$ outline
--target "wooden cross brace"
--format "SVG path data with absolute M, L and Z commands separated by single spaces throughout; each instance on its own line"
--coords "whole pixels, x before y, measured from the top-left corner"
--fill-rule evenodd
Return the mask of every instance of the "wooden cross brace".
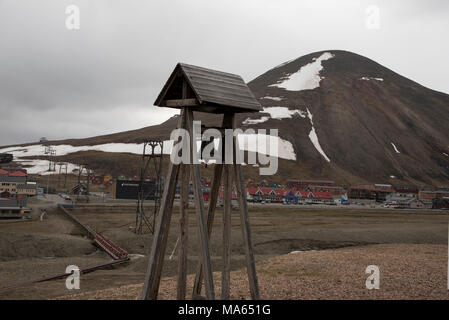
M 205 285 L 206 299 L 211 300 L 215 299 L 215 294 L 210 256 L 209 244 L 222 176 L 224 184 L 223 248 L 222 288 L 221 299 L 230 299 L 231 234 L 231 216 L 232 182 L 234 177 L 239 204 L 242 232 L 245 250 L 250 291 L 252 299 L 256 300 L 260 298 L 253 249 L 246 196 L 246 191 L 241 171 L 241 166 L 235 161 L 238 150 L 238 140 L 234 136 L 234 159 L 233 164 L 215 164 L 213 180 L 207 215 L 205 214 L 200 177 L 200 164 L 181 164 L 177 165 L 170 161 L 159 213 L 156 220 L 155 232 L 149 258 L 149 262 L 142 294 L 142 299 L 157 299 L 168 237 L 170 224 L 178 177 L 178 173 L 181 181 L 180 200 L 180 244 L 178 258 L 178 278 L 177 299 L 186 299 L 188 224 L 188 200 L 190 175 L 192 175 L 195 206 L 199 231 L 200 251 L 200 260 L 198 264 L 192 295 L 193 300 L 200 297 L 203 281 Z M 178 123 L 178 128 L 185 128 L 193 138 L 193 112 L 191 108 L 183 107 Z M 235 113 L 225 113 L 223 119 L 223 128 L 235 129 Z M 196 145 L 190 140 L 190 149 L 192 153 L 196 151 Z

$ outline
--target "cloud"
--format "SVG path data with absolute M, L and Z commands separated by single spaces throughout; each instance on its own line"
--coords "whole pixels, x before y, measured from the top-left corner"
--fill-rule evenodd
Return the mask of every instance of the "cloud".
M 216 1 L 208 0 L 184 1 L 140 0 L 118 1 L 96 0 L 26 1 L 0 0 L 0 124 L 1 130 L 0 145 L 36 140 L 40 137 L 59 138 L 85 137 L 137 128 L 160 123 L 178 111 L 152 107 L 154 101 L 176 63 L 180 61 L 240 74 L 248 81 L 280 63 L 314 51 L 333 49 L 350 50 L 369 57 L 414 80 L 434 89 L 449 92 L 449 85 L 444 76 L 449 72 L 449 63 L 446 59 L 448 48 L 444 33 L 449 29 L 447 2 L 435 0 L 427 2 L 404 0 L 392 1 L 274 0 Z M 381 29 L 376 32 L 365 29 L 365 8 L 371 4 L 376 4 L 380 7 Z M 70 4 L 78 5 L 80 9 L 81 30 L 70 31 L 65 28 L 65 7 Z

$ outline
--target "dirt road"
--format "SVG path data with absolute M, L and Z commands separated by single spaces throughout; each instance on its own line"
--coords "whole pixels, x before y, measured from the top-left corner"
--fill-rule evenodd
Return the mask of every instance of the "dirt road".
M 267 205 L 250 207 L 250 213 L 257 263 L 295 251 L 305 251 L 354 247 L 354 249 L 375 244 L 412 244 L 441 245 L 447 247 L 448 212 L 438 212 L 401 211 L 372 209 L 355 209 L 319 208 L 296 206 L 274 206 Z M 55 211 L 50 209 L 45 221 L 40 221 L 35 214 L 33 221 L 0 221 L 0 282 L 6 285 L 63 272 L 68 264 L 73 264 L 84 267 L 110 261 L 109 256 L 97 250 L 75 225 Z M 103 207 L 98 205 L 82 206 L 75 210 L 74 215 L 97 231 L 103 233 L 135 257 L 130 263 L 110 270 L 101 270 L 82 276 L 80 293 L 124 285 L 137 284 L 143 281 L 147 263 L 146 259 L 151 243 L 151 234 L 139 236 L 132 232 L 135 220 L 135 208 L 133 203 Z M 11 290 L 0 290 L 0 299 L 22 299 L 53 298 L 69 294 L 63 279 Z M 232 217 L 232 270 L 238 270 L 245 265 L 238 212 L 234 211 Z M 176 258 L 169 260 L 178 236 L 178 209 L 175 207 L 171 227 L 163 276 L 173 276 L 176 271 Z M 219 208 L 216 218 L 211 243 L 212 263 L 214 270 L 220 270 L 221 260 L 221 244 L 222 212 Z M 195 211 L 190 209 L 189 234 L 189 273 L 193 273 L 196 267 L 198 247 Z

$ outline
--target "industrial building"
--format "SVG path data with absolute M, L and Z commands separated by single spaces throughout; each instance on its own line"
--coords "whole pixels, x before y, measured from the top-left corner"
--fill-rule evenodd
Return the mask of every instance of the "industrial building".
M 435 191 L 424 191 L 426 190 L 419 191 L 419 198 L 422 199 L 433 201 L 435 199 L 445 198 L 449 198 L 449 191 L 447 191 L 438 189 Z
M 391 185 L 383 184 L 368 184 L 362 185 L 351 186 L 348 191 L 348 197 L 351 199 L 361 199 L 381 201 L 385 201 L 388 195 L 394 192 L 394 190 Z
M 110 193 L 111 197 L 117 199 L 128 199 L 137 200 L 138 192 L 140 184 L 140 181 L 132 180 L 117 180 L 108 188 Z M 145 199 L 150 200 L 154 200 L 156 188 L 156 183 L 153 181 L 144 181 L 142 186 L 145 194 Z
M 20 171 L 14 171 L 10 172 L 2 169 L 0 169 L 0 192 L 5 193 L 12 195 L 20 195 L 35 196 L 37 191 L 37 184 L 33 182 L 27 182 L 27 173 Z

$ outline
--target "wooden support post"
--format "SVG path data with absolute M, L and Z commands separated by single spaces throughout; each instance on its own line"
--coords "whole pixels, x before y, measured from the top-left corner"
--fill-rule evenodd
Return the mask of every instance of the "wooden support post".
M 224 300 L 229 300 L 230 296 L 230 280 L 231 258 L 231 223 L 232 189 L 232 165 L 228 164 L 224 164 L 224 190 L 223 194 L 224 202 L 223 225 L 223 259 L 222 282 L 222 293 L 221 298 Z
M 199 235 L 201 255 L 201 260 L 204 270 L 204 274 L 206 297 L 209 300 L 214 300 L 215 296 L 211 263 L 210 258 L 208 230 L 207 229 L 207 219 L 204 210 L 203 195 L 201 187 L 200 174 L 200 169 L 199 164 L 192 163 L 191 166 L 194 191 L 195 207 L 197 215 L 198 221 Z M 193 111 L 190 109 L 186 109 L 186 118 L 187 126 L 190 136 L 191 142 L 191 151 L 193 155 L 197 149 L 196 141 L 193 141 L 194 137 L 193 132 Z
M 169 165 L 159 212 L 156 221 L 156 226 L 149 258 L 149 262 L 142 293 L 142 299 L 149 300 L 153 300 L 157 299 L 159 288 L 162 269 L 166 248 L 169 231 L 172 210 L 176 189 L 177 178 L 179 169 L 179 165 L 175 165 L 171 160 Z M 185 127 L 186 113 L 183 109 L 178 122 L 178 127 Z
M 190 190 L 190 169 L 188 164 L 184 164 L 182 167 L 181 181 L 180 200 L 180 246 L 178 260 L 178 270 L 177 293 L 177 300 L 183 300 L 186 298 L 187 267 L 188 221 L 189 192 Z M 187 99 L 187 85 L 186 81 L 183 81 L 182 86 L 182 99 Z M 187 111 L 184 107 L 183 111 L 185 115 L 185 123 L 184 128 L 188 129 L 187 122 Z M 189 159 L 193 158 L 189 153 Z
M 214 220 L 216 207 L 218 199 L 219 190 L 221 185 L 221 181 L 224 164 L 220 163 L 214 165 L 214 173 L 209 203 L 208 210 L 207 224 L 208 228 L 208 236 L 210 240 L 213 227 Z M 203 275 L 202 264 L 199 262 L 198 266 L 193 288 L 193 298 L 198 297 L 201 295 Z M 233 116 L 228 114 L 224 114 L 222 124 L 222 128 L 232 128 L 232 122 Z M 222 140 L 219 147 L 222 151 L 222 162 L 224 162 L 224 145 Z
M 214 168 L 214 175 L 211 190 L 210 198 L 208 208 L 207 224 L 208 230 L 208 236 L 210 240 L 212 231 L 215 213 L 217 203 L 223 168 L 223 164 L 216 164 Z M 195 298 L 201 295 L 202 284 L 203 278 L 203 270 L 201 260 L 198 264 L 196 275 L 194 283 L 192 296 Z
M 236 155 L 239 150 L 238 141 L 237 137 L 234 137 L 234 175 L 238 198 L 239 202 L 242 232 L 244 244 L 247 263 L 247 270 L 248 274 L 250 291 L 252 299 L 256 300 L 260 299 L 258 282 L 255 265 L 255 261 L 252 242 L 249 218 L 246 195 L 246 190 L 241 171 L 241 165 L 236 163 Z M 233 129 L 235 129 L 235 117 L 233 120 Z
M 180 225 L 180 244 L 178 256 L 178 265 L 177 298 L 179 300 L 186 300 L 186 289 L 187 267 L 187 259 L 188 237 L 188 224 L 189 220 L 188 213 L 189 200 L 190 178 L 190 171 L 189 165 L 185 164 L 181 166 L 181 172 L 180 209 L 180 217 L 179 221 Z

